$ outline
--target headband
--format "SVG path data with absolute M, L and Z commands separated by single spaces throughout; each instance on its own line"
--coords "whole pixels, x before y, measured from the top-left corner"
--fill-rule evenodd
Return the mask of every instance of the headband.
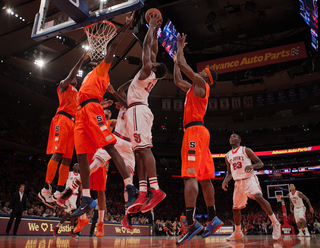
M 205 70 L 207 73 L 209 77 L 210 83 L 211 86 L 214 82 L 209 68 L 205 68 Z

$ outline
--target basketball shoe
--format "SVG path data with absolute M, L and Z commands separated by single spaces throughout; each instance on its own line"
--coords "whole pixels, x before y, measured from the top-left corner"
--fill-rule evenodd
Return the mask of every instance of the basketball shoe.
M 51 208 L 54 208 L 55 204 L 52 198 L 52 190 L 51 186 L 49 182 L 47 182 L 49 186 L 49 189 L 44 188 L 37 194 L 39 195 L 37 195 L 40 200 L 47 206 Z
M 276 225 L 275 223 L 273 226 L 273 231 L 272 236 L 274 240 L 276 240 L 280 239 L 281 235 L 281 225 L 278 221 Z
M 56 203 L 58 198 L 61 197 L 62 193 L 63 192 L 57 191 L 56 191 L 52 194 L 52 198 L 55 203 Z
M 104 237 L 105 233 L 104 232 L 104 223 L 105 222 L 101 221 L 97 223 L 97 226 L 96 237 Z
M 139 195 L 139 193 L 137 189 L 136 190 L 135 186 L 131 185 L 127 185 L 126 188 L 127 193 L 128 191 L 128 201 L 126 205 L 124 206 L 128 209 L 132 204 L 134 204 L 137 199 Z
M 121 222 L 122 225 L 130 232 L 134 231 L 133 230 L 133 227 L 131 221 L 131 216 L 128 214 L 127 213 L 124 217 L 124 218 Z
M 57 237 L 59 228 L 59 226 L 57 225 L 53 227 L 53 236 L 56 237 Z
M 148 192 L 142 192 L 140 191 L 138 195 L 138 197 L 134 203 L 130 205 L 127 209 L 128 213 L 136 213 L 140 212 L 143 207 L 144 207 L 148 200 L 147 193 Z
M 61 193 L 60 197 L 57 198 L 56 203 L 56 204 L 62 208 L 67 209 L 67 205 L 65 204 L 67 200 L 71 197 L 72 193 L 73 193 L 71 188 L 68 187 L 68 188 Z
M 212 221 L 208 223 L 204 233 L 202 236 L 202 238 L 206 238 L 206 237 L 210 236 L 224 224 L 216 215 Z
M 87 218 L 83 220 L 79 218 L 76 222 L 77 224 L 75 228 L 73 229 L 73 233 L 77 233 L 81 231 L 85 225 L 89 224 L 90 220 Z
M 74 229 L 72 226 L 70 233 L 69 232 L 70 237 L 75 238 L 79 238 L 79 237 L 76 233 L 72 232 L 74 231 Z
M 76 217 L 78 217 L 88 212 L 92 209 L 97 205 L 97 202 L 90 197 L 88 196 L 82 196 L 82 201 L 80 205 L 76 211 L 70 216 L 71 218 Z
M 227 241 L 234 241 L 240 239 L 242 239 L 244 237 L 244 233 L 243 235 L 242 231 L 238 232 L 234 231 L 231 235 L 226 238 Z
M 148 197 L 148 201 L 147 203 L 141 210 L 142 213 L 145 213 L 151 210 L 152 209 L 166 197 L 166 194 L 160 189 L 156 190 L 152 188 L 149 189 Z
M 200 232 L 203 228 L 203 227 L 196 219 L 193 224 L 189 226 L 188 227 L 186 232 L 180 238 L 176 243 L 177 246 L 183 245 L 189 241 Z

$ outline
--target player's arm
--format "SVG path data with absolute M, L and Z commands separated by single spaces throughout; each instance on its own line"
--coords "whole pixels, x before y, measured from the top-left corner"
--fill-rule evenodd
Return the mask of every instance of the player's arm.
M 191 84 L 184 80 L 181 74 L 180 68 L 179 67 L 176 62 L 176 57 L 177 59 L 176 53 L 174 53 L 174 81 L 175 85 L 179 87 L 182 90 L 186 92 L 190 89 L 191 85 Z
M 306 197 L 303 193 L 299 191 L 298 194 L 299 197 L 303 199 L 308 203 L 310 210 L 311 213 L 314 213 L 314 209 L 313 208 L 310 201 L 309 201 L 308 197 Z
M 131 25 L 133 21 L 135 12 L 133 12 L 130 17 L 126 17 L 126 23 L 125 25 L 111 42 L 107 49 L 107 54 L 104 59 L 104 61 L 106 64 L 110 64 L 112 62 L 113 56 L 115 53 L 118 46 L 125 36 L 125 35 L 127 31 Z
M 184 41 L 186 40 L 186 35 L 182 33 L 182 38 L 179 33 L 177 40 L 177 48 L 176 62 L 180 69 L 195 85 L 195 95 L 201 98 L 204 98 L 206 94 L 206 83 L 204 79 L 197 73 L 195 73 L 189 65 L 188 65 L 184 56 L 183 50 L 186 44 L 188 44 Z
M 245 151 L 247 155 L 254 163 L 254 164 L 247 166 L 246 165 L 245 171 L 248 173 L 252 171 L 254 169 L 259 169 L 264 167 L 264 165 L 262 161 L 261 161 L 259 157 L 257 157 L 251 149 L 246 147 L 245 150 Z
M 157 26 L 156 26 L 154 31 L 154 35 L 151 47 L 151 59 L 152 63 L 156 63 L 156 58 L 158 51 L 158 36 L 157 34 L 162 22 L 163 21 L 159 22 Z
M 126 97 L 125 91 L 128 90 L 129 87 L 132 81 L 132 79 L 123 84 L 117 89 L 117 93 L 123 98 L 126 99 L 127 95 Z
M 293 213 L 294 213 L 293 207 L 293 203 L 290 197 L 289 196 L 290 204 L 290 212 Z
M 100 104 L 103 108 L 104 109 L 105 109 L 112 105 L 113 103 L 113 101 L 111 100 L 103 99 L 100 103 Z
M 150 17 L 149 28 L 147 33 L 144 39 L 143 45 L 142 56 L 142 64 L 141 73 L 139 79 L 142 80 L 146 79 L 150 75 L 152 67 L 152 60 L 151 56 L 152 52 L 151 50 L 154 38 L 156 37 L 156 28 L 161 20 L 162 19 L 157 16 L 151 15 Z
M 77 74 L 82 65 L 83 62 L 88 58 L 89 58 L 89 53 L 85 52 L 87 53 L 84 53 L 77 63 L 72 69 L 69 73 L 67 77 L 63 80 L 60 83 L 60 87 L 59 89 L 60 93 L 63 93 L 68 87 L 71 82 L 76 79 Z
M 114 96 L 119 102 L 122 106 L 127 107 L 127 103 L 125 94 L 123 92 L 124 96 L 123 98 L 123 95 L 118 94 L 118 92 L 116 92 L 111 84 L 109 84 L 109 86 L 107 88 L 108 92 L 109 92 L 114 95 Z
M 115 126 L 116 126 L 117 120 L 118 119 L 111 119 L 110 122 L 110 129 L 112 132 Z
M 227 174 L 222 184 L 222 189 L 226 191 L 227 191 L 228 183 L 232 178 L 232 172 L 231 174 L 230 164 L 227 159 L 227 157 L 225 157 L 225 161 L 227 165 Z

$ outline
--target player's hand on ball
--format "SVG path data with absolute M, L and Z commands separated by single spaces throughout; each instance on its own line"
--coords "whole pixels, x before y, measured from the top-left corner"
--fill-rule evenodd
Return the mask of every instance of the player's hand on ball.
M 253 169 L 254 168 L 250 165 L 245 167 L 245 171 L 246 173 L 250 173 Z

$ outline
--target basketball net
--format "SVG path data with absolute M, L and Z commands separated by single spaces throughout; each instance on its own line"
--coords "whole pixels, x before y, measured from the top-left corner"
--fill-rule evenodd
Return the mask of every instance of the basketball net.
M 276 195 L 277 199 L 277 202 L 282 202 L 282 195 Z
M 88 26 L 84 27 L 84 31 L 87 35 L 88 42 L 90 51 L 89 52 L 91 60 L 101 60 L 106 56 L 107 52 L 107 45 L 110 40 L 116 35 L 116 28 L 114 24 L 106 20 L 100 22 L 92 24 Z

